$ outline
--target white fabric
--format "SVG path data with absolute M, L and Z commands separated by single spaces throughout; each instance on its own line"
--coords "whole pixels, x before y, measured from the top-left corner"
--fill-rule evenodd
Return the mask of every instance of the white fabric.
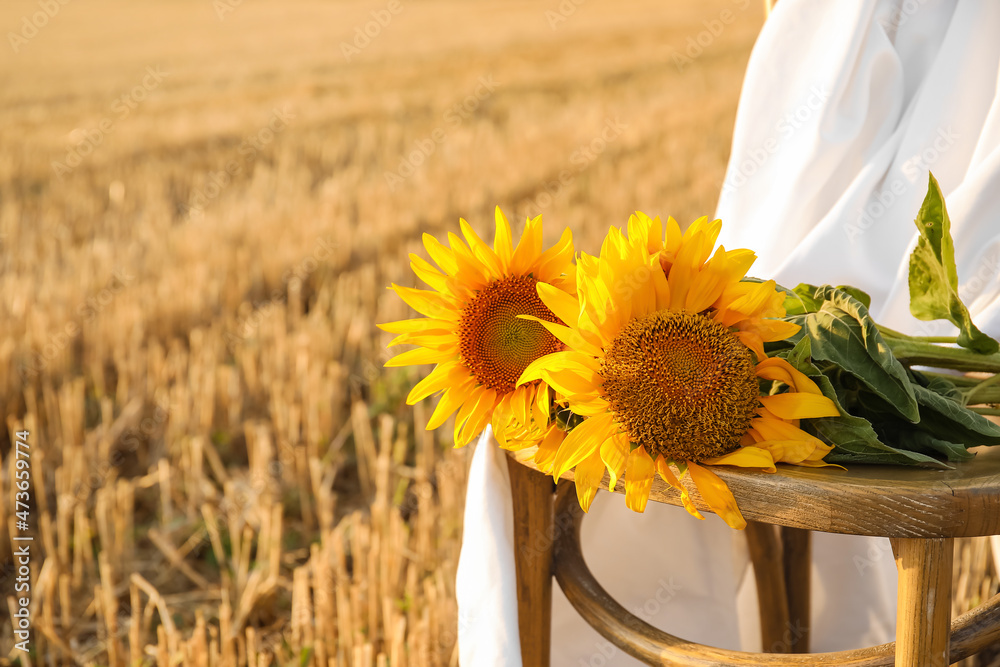
M 513 536 L 513 514 L 509 475 L 504 453 L 492 437 L 488 426 L 476 446 L 469 472 L 465 511 L 463 540 L 456 578 L 456 588 L 458 596 L 458 636 L 461 665 L 471 665 L 520 667 L 521 663 L 517 616 L 517 607 Z
M 923 336 L 947 332 L 950 328 L 916 321 L 908 314 L 907 257 L 916 237 L 913 219 L 925 194 L 929 167 L 942 185 L 953 224 L 961 293 L 979 325 L 994 336 L 1000 333 L 1000 100 L 996 99 L 1000 56 L 1000 3 L 948 0 L 781 0 L 762 30 L 749 63 L 734 130 L 733 150 L 717 212 L 724 223 L 721 241 L 727 248 L 752 247 L 760 257 L 750 273 L 792 286 L 799 282 L 853 284 L 872 294 L 874 317 L 889 326 Z M 643 516 L 629 512 L 621 497 L 600 493 L 583 525 L 583 550 L 598 580 L 626 607 L 656 626 L 687 639 L 729 648 L 760 649 L 753 576 L 748 577 L 743 539 L 714 516 L 701 523 L 677 508 L 651 503 Z M 510 498 L 505 469 L 488 434 L 478 444 L 473 465 L 482 484 L 470 484 L 458 593 L 461 618 L 492 618 L 490 623 L 470 623 L 459 627 L 460 659 L 463 667 L 519 666 L 512 544 L 501 539 L 509 534 Z M 891 640 L 894 632 L 895 568 L 887 540 L 814 534 L 812 651 L 858 647 Z M 640 664 L 613 648 L 582 622 L 557 590 L 554 594 L 552 665 L 562 667 Z

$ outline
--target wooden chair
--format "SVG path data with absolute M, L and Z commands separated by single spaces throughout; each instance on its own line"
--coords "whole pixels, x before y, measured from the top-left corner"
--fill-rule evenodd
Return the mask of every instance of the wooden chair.
M 590 572 L 581 553 L 579 531 L 583 516 L 571 481 L 561 480 L 557 492 L 551 478 L 537 471 L 531 462 L 508 457 L 514 504 L 519 629 L 524 667 L 549 666 L 552 580 L 553 575 L 573 606 L 592 627 L 623 651 L 651 665 L 793 666 L 820 665 L 939 667 L 967 657 L 1000 640 L 1000 595 L 954 620 L 950 620 L 953 538 L 1000 534 L 1000 452 L 989 451 L 951 471 L 878 466 L 851 466 L 849 470 L 782 466 L 773 474 L 723 467 L 713 468 L 732 490 L 748 523 L 747 536 L 757 581 L 763 645 L 783 652 L 755 654 L 701 646 L 662 632 L 629 613 L 604 590 Z M 805 654 L 808 649 L 810 531 L 889 537 L 899 573 L 896 643 L 835 653 Z M 649 500 L 681 506 L 680 495 L 657 477 Z M 798 638 L 784 636 L 789 627 L 807 628 Z M 698 495 L 692 495 L 701 512 L 710 511 Z

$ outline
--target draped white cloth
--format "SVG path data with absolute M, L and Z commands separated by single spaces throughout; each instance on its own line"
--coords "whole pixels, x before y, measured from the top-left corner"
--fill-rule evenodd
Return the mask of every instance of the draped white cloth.
M 716 215 L 724 221 L 721 241 L 727 248 L 752 247 L 760 257 L 750 273 L 792 286 L 800 282 L 856 285 L 872 294 L 872 313 L 880 323 L 917 335 L 948 334 L 951 326 L 920 322 L 909 316 L 906 267 L 917 234 L 912 222 L 926 191 L 928 169 L 942 185 L 953 226 L 961 294 L 979 326 L 995 337 L 1000 333 L 1000 56 L 1000 3 L 966 0 L 781 0 L 762 30 L 751 56 L 739 105 L 730 162 Z M 642 516 L 626 510 L 622 497 L 599 493 L 583 526 L 583 551 L 598 580 L 627 608 L 654 625 L 686 639 L 731 648 L 760 649 L 753 576 L 748 576 L 744 538 L 713 515 L 701 523 L 679 508 L 650 503 Z M 519 666 L 510 495 L 504 459 L 487 431 L 474 455 L 458 581 L 460 663 L 465 667 Z M 894 632 L 896 578 L 891 552 L 886 540 L 814 534 L 812 651 L 859 647 L 891 640 Z M 639 664 L 602 639 L 579 618 L 556 588 L 554 595 L 552 659 L 553 667 L 592 667 Z

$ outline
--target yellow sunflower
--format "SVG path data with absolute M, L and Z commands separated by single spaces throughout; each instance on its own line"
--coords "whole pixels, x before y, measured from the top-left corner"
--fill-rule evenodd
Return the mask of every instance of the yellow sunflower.
M 710 508 L 736 529 L 747 525 L 728 487 L 707 466 L 730 465 L 774 470 L 775 461 L 818 466 L 831 447 L 800 429 L 799 419 L 839 415 L 836 407 L 811 380 L 780 358 L 768 358 L 762 344 L 794 336 L 799 326 L 773 318 L 784 316 L 783 296 L 774 282 L 741 281 L 756 257 L 750 250 L 714 249 L 722 222 L 699 219 L 683 233 L 671 217 L 665 225 L 640 213 L 629 218 L 627 239 L 617 227 L 610 230 L 598 258 L 580 255 L 576 296 L 539 284 L 539 298 L 564 324 L 538 321 L 567 347 L 532 362 L 518 382 L 546 381 L 574 412 L 587 418 L 568 433 L 555 454 L 550 471 L 557 479 L 573 467 L 580 505 L 587 511 L 607 468 L 612 490 L 623 477 L 628 508 L 644 512 L 655 473 L 679 491 L 687 511 L 702 519 L 678 477 L 688 476 Z M 777 381 L 772 395 L 760 395 L 760 380 Z
M 411 268 L 432 290 L 390 286 L 406 303 L 427 317 L 378 325 L 387 332 L 399 334 L 389 345 L 410 344 L 420 346 L 391 358 L 386 367 L 435 363 L 437 367 L 411 390 L 406 401 L 411 405 L 435 393 L 444 391 L 426 427 L 434 430 L 456 412 L 454 439 L 457 447 L 466 444 L 492 420 L 498 440 L 513 449 L 548 442 L 551 392 L 542 380 L 517 386 L 517 379 L 533 360 L 562 349 L 564 345 L 538 322 L 561 323 L 540 299 L 536 287 L 543 284 L 560 293 L 575 292 L 572 236 L 568 228 L 555 246 L 543 251 L 541 216 L 528 221 L 515 249 L 510 226 L 498 206 L 493 248 L 483 241 L 465 220 L 459 221 L 464 239 L 449 233 L 450 248 L 426 233 L 423 238 L 425 248 L 438 267 L 411 253 Z

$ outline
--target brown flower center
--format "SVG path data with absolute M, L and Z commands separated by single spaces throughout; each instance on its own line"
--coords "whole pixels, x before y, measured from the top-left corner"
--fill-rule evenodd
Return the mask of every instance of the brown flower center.
M 606 352 L 601 371 L 608 400 L 618 423 L 626 429 L 632 442 L 644 445 L 653 458 L 660 454 L 671 460 L 699 460 L 723 455 L 737 449 L 741 438 L 749 428 L 759 402 L 755 366 L 749 349 L 724 326 L 697 314 L 662 310 L 632 321 L 619 333 Z
M 561 322 L 544 304 L 537 295 L 535 279 L 529 276 L 510 276 L 493 282 L 478 292 L 463 311 L 460 323 L 460 355 L 480 383 L 502 394 L 513 391 L 517 380 L 530 363 L 543 356 L 561 350 L 563 345 L 538 322 L 518 318 L 518 315 L 531 315 L 550 322 Z

